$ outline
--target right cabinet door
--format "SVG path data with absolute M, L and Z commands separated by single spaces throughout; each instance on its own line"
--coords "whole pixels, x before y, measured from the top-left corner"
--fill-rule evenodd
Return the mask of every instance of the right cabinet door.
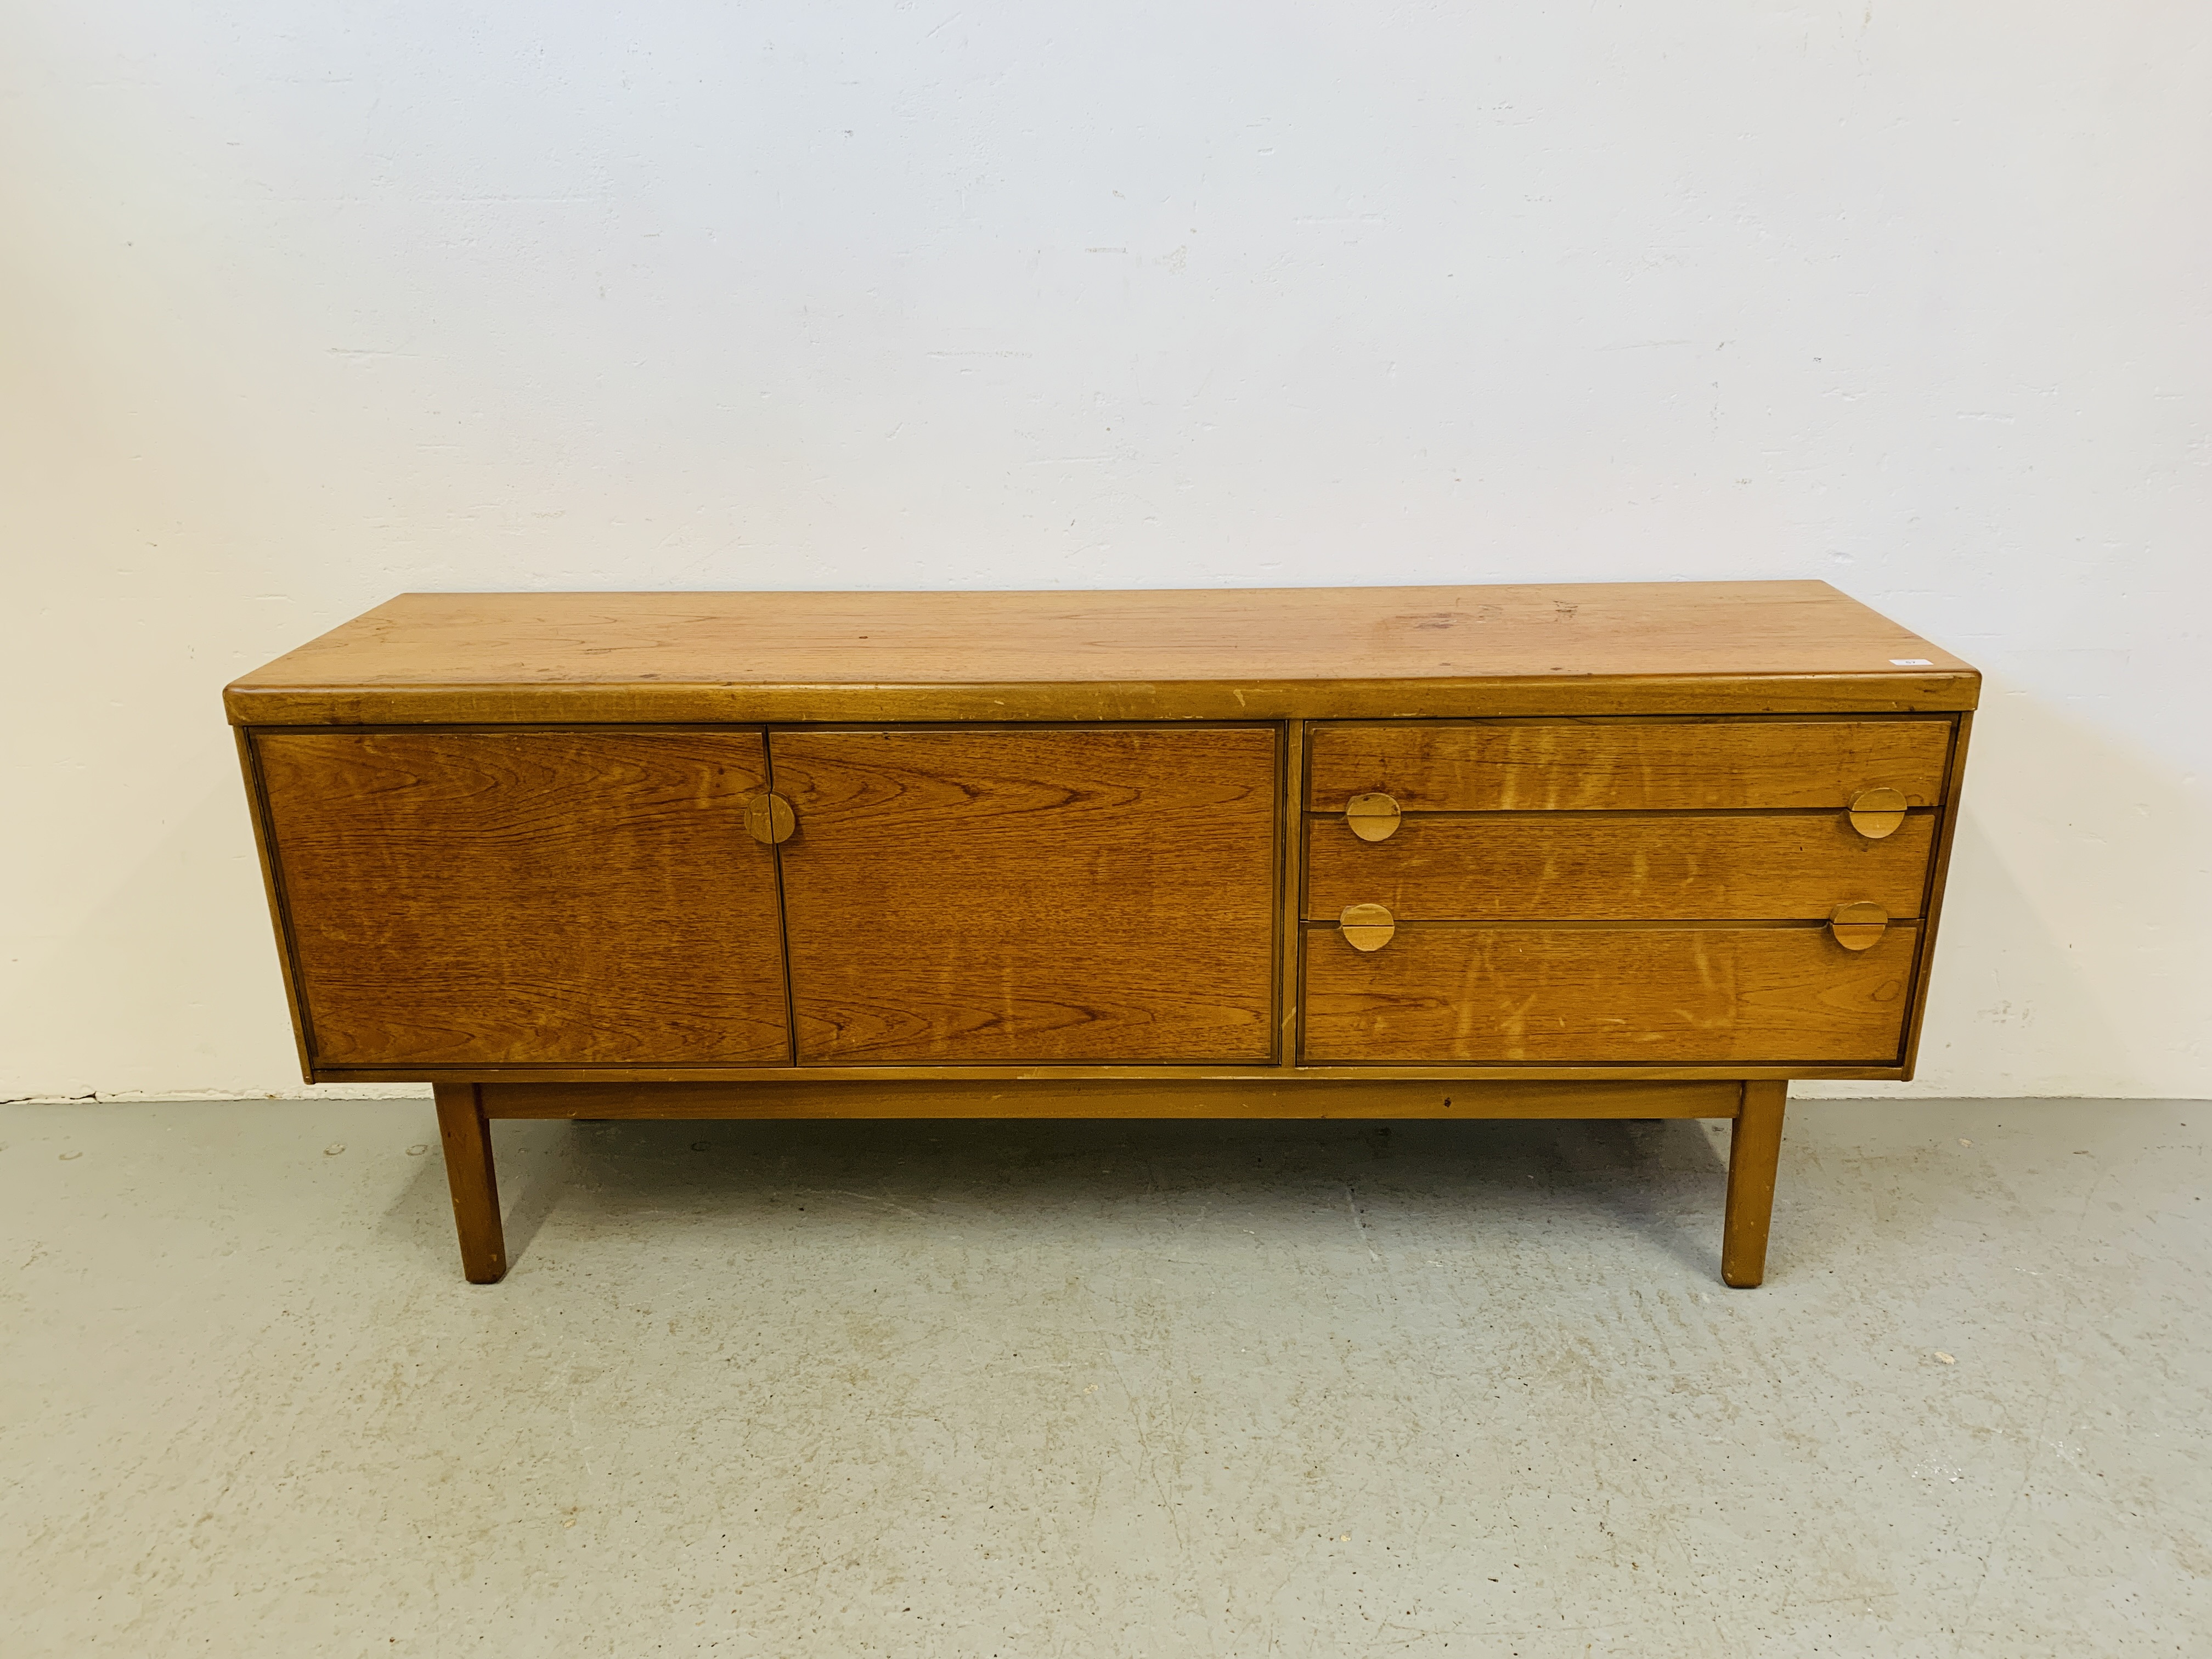
M 773 731 L 769 741 L 775 787 L 794 807 L 797 831 L 781 848 L 791 991 L 801 1065 L 1265 1061 L 1274 1054 L 1279 731 L 1265 726 Z
M 1909 1017 L 1954 728 L 1949 719 L 1869 717 L 1800 720 L 1407 721 L 1324 724 L 1312 732 L 1304 825 L 1302 1056 L 1307 1062 L 1892 1066 L 1899 1060 Z

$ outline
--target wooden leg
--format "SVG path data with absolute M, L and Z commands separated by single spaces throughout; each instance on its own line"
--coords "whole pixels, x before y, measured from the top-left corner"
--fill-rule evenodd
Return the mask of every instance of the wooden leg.
M 473 1284 L 497 1283 L 507 1270 L 489 1130 L 476 1085 L 441 1083 L 434 1085 L 444 1155 L 465 1278 Z
M 1741 1288 L 1756 1287 L 1763 1281 L 1788 1086 L 1785 1081 L 1746 1081 L 1739 1114 L 1733 1124 L 1728 1177 L 1721 1276 L 1727 1285 Z

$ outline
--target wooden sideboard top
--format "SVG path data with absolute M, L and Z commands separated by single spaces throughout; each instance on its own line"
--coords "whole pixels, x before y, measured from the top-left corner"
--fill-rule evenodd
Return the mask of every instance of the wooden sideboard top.
M 997 592 L 404 593 L 238 680 L 224 694 L 231 722 L 251 726 L 560 723 L 1239 719 L 1952 711 L 1975 706 L 1980 676 L 1966 664 L 1819 580 L 1400 587 Z

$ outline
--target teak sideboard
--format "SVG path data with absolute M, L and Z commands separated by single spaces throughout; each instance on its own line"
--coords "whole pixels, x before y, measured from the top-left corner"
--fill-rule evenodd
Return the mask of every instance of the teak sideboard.
M 507 1271 L 488 1121 L 496 1117 L 1700 1117 L 1732 1119 L 1721 1275 L 1732 1286 L 1761 1281 L 1788 1080 L 1911 1076 L 1978 674 L 1820 581 L 1105 592 L 404 594 L 228 686 L 305 1077 L 434 1084 L 466 1277 L 491 1283 Z

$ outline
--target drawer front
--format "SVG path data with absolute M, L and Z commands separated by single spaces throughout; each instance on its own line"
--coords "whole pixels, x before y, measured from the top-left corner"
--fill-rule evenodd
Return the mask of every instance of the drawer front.
M 1936 815 L 1916 811 L 1887 838 L 1869 839 L 1853 830 L 1842 812 L 1736 816 L 1663 816 L 1516 813 L 1406 818 L 1388 839 L 1370 843 L 1356 836 L 1341 817 L 1314 817 L 1308 824 L 1306 915 L 1332 921 L 1353 903 L 1381 903 L 1400 918 L 1449 920 L 1771 920 L 1826 918 L 1840 902 L 1873 902 L 1895 918 L 1917 917 L 1923 907 Z
M 1341 812 L 1351 796 L 1373 793 L 1390 795 L 1402 811 L 1635 811 L 1844 807 L 1863 790 L 1898 789 L 1916 807 L 1940 802 L 1953 725 L 1948 719 L 1871 718 L 1829 720 L 1589 720 L 1335 722 L 1314 726 L 1308 768 L 1310 810 Z
M 1392 1062 L 1895 1065 L 1900 1055 L 1918 928 L 1893 924 L 1870 950 L 1846 951 L 1821 927 L 1579 927 L 1413 925 L 1372 953 L 1357 951 L 1332 927 L 1305 930 L 1304 1060 L 1310 1063 Z

